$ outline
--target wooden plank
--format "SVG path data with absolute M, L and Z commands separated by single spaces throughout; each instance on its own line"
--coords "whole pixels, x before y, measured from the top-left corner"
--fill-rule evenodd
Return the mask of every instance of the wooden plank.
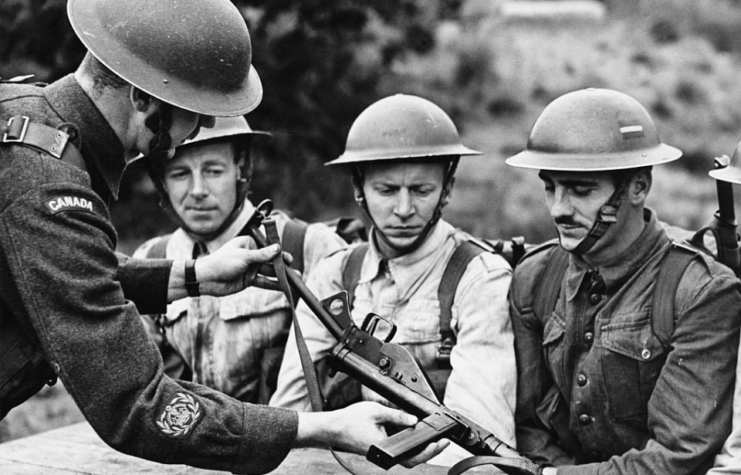
M 210 475 L 223 474 L 228 472 L 197 469 L 183 465 L 167 465 L 136 458 L 113 450 L 102 441 L 86 422 L 73 425 L 5 443 L 0 445 L 0 472 L 21 475 L 33 474 L 68 475 L 74 474 L 105 475 L 113 473 L 179 475 Z M 347 473 L 326 449 L 294 449 L 272 475 L 294 475 L 298 473 L 334 475 L 343 475 Z M 410 470 L 402 467 L 395 467 L 388 471 L 382 470 L 358 455 L 340 453 L 340 457 L 352 466 L 356 472 L 366 475 L 442 475 L 447 473 L 446 467 L 420 465 Z

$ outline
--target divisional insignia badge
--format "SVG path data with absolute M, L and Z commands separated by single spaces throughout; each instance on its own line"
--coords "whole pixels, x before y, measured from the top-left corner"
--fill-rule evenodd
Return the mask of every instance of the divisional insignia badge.
M 184 393 L 176 393 L 159 418 L 156 423 L 159 428 L 164 434 L 174 438 L 182 438 L 187 436 L 201 419 L 203 415 L 203 409 L 198 401 L 191 395 Z
M 631 139 L 640 138 L 644 137 L 644 129 L 642 125 L 638 124 L 621 121 L 618 121 L 619 128 L 623 139 Z

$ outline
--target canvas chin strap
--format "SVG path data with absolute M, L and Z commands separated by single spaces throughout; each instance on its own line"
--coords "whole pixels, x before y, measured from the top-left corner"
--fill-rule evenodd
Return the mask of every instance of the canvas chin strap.
M 613 193 L 606 203 L 600 208 L 597 219 L 585 238 L 579 243 L 575 249 L 571 251 L 574 254 L 582 256 L 588 252 L 607 231 L 609 227 L 617 222 L 617 214 L 620 207 L 632 176 L 628 175 L 623 177 Z
M 452 181 L 460 158 L 454 158 L 446 173 L 443 182 L 443 188 L 432 217 L 426 224 L 411 245 L 407 246 L 399 246 L 392 243 L 376 224 L 369 211 L 366 200 L 363 194 L 360 177 L 360 171 L 356 169 L 356 175 L 358 182 L 358 194 L 355 198 L 356 202 L 371 223 L 374 235 L 380 238 L 389 247 L 404 254 L 409 254 L 413 252 L 421 246 L 427 238 L 432 229 L 442 216 L 442 209 L 447 205 L 451 189 Z

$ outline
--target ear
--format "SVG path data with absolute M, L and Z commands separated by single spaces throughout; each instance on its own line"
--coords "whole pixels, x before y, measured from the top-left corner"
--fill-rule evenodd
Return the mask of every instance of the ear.
M 443 194 L 441 202 L 441 208 L 446 206 L 449 202 L 452 196 L 452 193 L 455 181 L 455 177 L 451 177 L 448 181 L 447 185 L 443 191 Z
M 631 184 L 629 190 L 629 199 L 632 204 L 637 205 L 644 203 L 652 186 L 652 174 L 650 168 L 643 168 L 637 172 L 631 181 Z
M 159 100 L 145 92 L 134 86 L 131 86 L 130 93 L 130 100 L 135 110 L 146 114 L 150 115 L 158 110 L 160 104 Z

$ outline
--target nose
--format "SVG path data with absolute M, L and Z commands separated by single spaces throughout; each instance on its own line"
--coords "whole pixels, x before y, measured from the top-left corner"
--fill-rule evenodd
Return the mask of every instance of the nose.
M 199 115 L 197 124 L 194 129 L 191 133 L 186 139 L 192 139 L 197 136 L 201 128 L 213 128 L 215 124 L 215 117 L 211 116 L 203 115 Z
M 205 181 L 200 173 L 194 173 L 192 176 L 192 181 L 190 191 L 191 195 L 196 198 L 201 198 L 205 197 L 208 193 L 208 189 L 206 185 Z
M 201 115 L 199 121 L 199 127 L 204 128 L 213 128 L 215 125 L 215 116 Z
M 407 219 L 415 214 L 415 208 L 413 203 L 412 198 L 408 190 L 402 188 L 399 193 L 397 201 L 394 209 L 394 213 L 399 217 L 403 219 Z
M 548 197 L 551 217 L 555 219 L 559 217 L 572 216 L 574 212 L 574 209 L 570 202 L 568 195 L 562 188 L 556 187 L 553 193 Z

